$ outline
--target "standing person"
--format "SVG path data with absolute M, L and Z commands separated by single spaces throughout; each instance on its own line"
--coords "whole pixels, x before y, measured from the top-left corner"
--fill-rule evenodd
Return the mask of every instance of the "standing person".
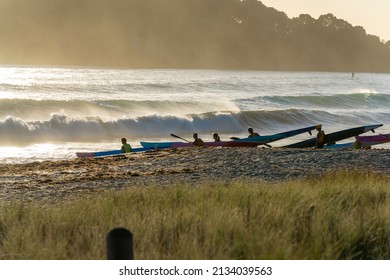
M 215 142 L 220 142 L 221 141 L 219 136 L 218 133 L 213 133 L 213 138 Z
M 203 146 L 203 140 L 200 138 L 198 138 L 198 134 L 196 133 L 193 134 L 194 141 L 191 143 L 195 146 Z
M 122 153 L 130 153 L 132 150 L 131 145 L 127 143 L 127 139 L 126 138 L 122 138 L 121 141 L 122 145 L 121 150 Z
M 259 134 L 253 131 L 253 128 L 248 128 L 248 132 L 249 134 L 248 138 L 259 136 L 261 136 Z
M 322 129 L 322 127 L 317 127 L 319 128 L 316 128 L 318 132 L 316 137 L 315 148 L 318 149 L 323 148 L 324 144 L 325 137 L 325 133 Z

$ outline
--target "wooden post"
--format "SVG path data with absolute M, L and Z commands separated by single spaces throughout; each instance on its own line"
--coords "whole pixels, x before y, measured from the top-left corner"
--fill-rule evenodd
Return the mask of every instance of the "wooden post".
M 133 242 L 132 233 L 128 230 L 124 228 L 115 228 L 108 233 L 106 238 L 107 246 L 107 260 L 133 260 Z

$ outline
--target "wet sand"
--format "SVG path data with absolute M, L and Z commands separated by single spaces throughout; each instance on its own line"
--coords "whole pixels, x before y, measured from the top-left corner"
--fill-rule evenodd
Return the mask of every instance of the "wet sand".
M 312 178 L 329 171 L 341 169 L 380 173 L 386 176 L 390 176 L 390 150 L 373 149 L 369 150 L 334 150 L 259 148 L 180 148 L 134 154 L 130 154 L 125 157 L 111 157 L 38 162 L 23 164 L 0 164 L 0 203 L 8 203 L 13 200 L 46 202 L 55 203 L 79 197 L 95 195 L 110 190 L 117 190 L 134 186 L 161 186 L 173 184 L 183 184 L 194 185 L 201 184 L 206 181 L 221 181 L 228 182 L 241 179 L 250 180 L 281 181 L 290 179 L 307 178 Z

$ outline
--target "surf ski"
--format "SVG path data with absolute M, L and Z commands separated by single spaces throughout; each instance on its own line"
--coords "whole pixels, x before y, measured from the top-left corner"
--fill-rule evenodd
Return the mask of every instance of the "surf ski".
M 355 136 L 356 141 L 347 143 L 337 144 L 324 146 L 324 148 L 335 148 L 333 149 L 342 148 L 358 148 L 356 149 L 363 148 L 368 148 L 372 146 L 378 145 L 390 142 L 390 134 L 378 134 L 380 135 L 359 136 Z
M 338 143 L 326 145 L 325 144 L 323 148 L 330 149 L 352 149 L 354 145 L 354 142 L 350 142 L 346 143 Z
M 311 126 L 303 128 L 288 131 L 280 133 L 269 135 L 250 137 L 238 139 L 235 139 L 236 142 L 257 142 L 261 144 L 264 144 L 284 139 L 301 134 L 307 132 L 312 136 L 311 131 L 322 127 L 322 125 L 314 125 L 316 126 Z
M 360 142 L 363 146 L 369 146 L 387 143 L 390 142 L 390 134 L 378 134 L 380 135 L 362 136 L 355 136 L 355 139 Z
M 376 132 L 373 130 L 384 125 L 382 124 L 377 124 L 375 125 L 371 125 L 352 128 L 343 130 L 328 134 L 325 134 L 324 143 L 326 145 L 332 144 L 342 140 L 362 134 L 366 132 L 371 131 Z M 289 148 L 304 148 L 315 147 L 316 138 L 311 138 L 313 139 L 310 139 L 284 146 L 282 147 Z
M 314 125 L 316 126 L 311 126 L 284 132 L 270 135 L 252 137 L 248 138 L 235 139 L 231 141 L 220 141 L 204 142 L 202 146 L 213 147 L 255 147 L 261 145 L 265 145 L 268 143 L 279 140 L 294 136 L 306 132 L 311 133 L 311 131 L 322 126 L 320 125 Z M 146 148 L 169 148 L 190 147 L 194 145 L 189 142 L 140 142 L 141 145 Z
M 143 141 L 139 143 L 145 148 L 152 149 L 178 148 L 183 147 L 190 147 L 195 146 L 191 143 L 181 142 L 143 142 Z M 208 142 L 203 142 L 202 146 L 211 147 L 255 147 L 262 144 L 263 143 L 253 142 L 247 142 L 225 141 L 219 141 L 217 142 L 212 141 Z
M 108 151 L 90 152 L 76 152 L 76 156 L 79 158 L 90 158 L 97 157 L 112 156 L 119 155 L 123 154 L 124 155 L 121 151 L 122 150 L 110 150 Z M 129 153 L 128 154 L 139 152 L 143 152 L 151 149 L 148 149 L 143 147 L 141 148 L 132 148 L 132 151 Z

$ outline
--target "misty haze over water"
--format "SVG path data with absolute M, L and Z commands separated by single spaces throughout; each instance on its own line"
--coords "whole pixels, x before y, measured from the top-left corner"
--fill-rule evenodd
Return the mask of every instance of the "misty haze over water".
M 289 70 L 367 72 L 390 72 L 390 43 L 381 42 L 378 36 L 367 35 L 363 27 L 355 26 L 330 14 L 323 15 L 316 19 L 307 14 L 291 19 L 283 12 L 265 6 L 258 0 L 151 0 L 147 1 L 141 0 L 1 0 L 0 5 L 0 64 L 42 65 L 65 65 L 138 68 L 199 68 L 232 69 Z

